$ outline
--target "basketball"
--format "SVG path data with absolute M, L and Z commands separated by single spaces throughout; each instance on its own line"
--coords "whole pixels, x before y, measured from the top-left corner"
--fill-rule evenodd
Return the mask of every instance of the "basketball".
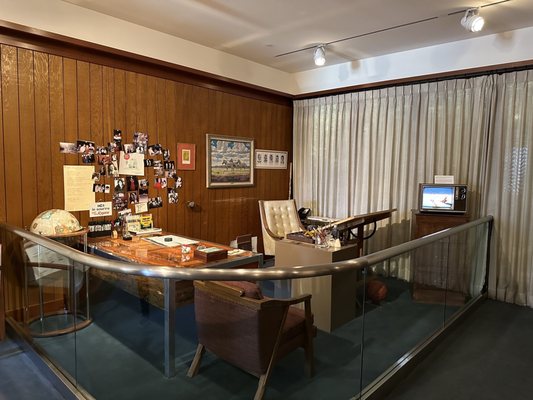
M 371 300 L 374 304 L 378 304 L 386 298 L 388 292 L 387 287 L 384 283 L 376 279 L 375 279 L 368 282 L 366 286 L 366 295 L 367 299 Z

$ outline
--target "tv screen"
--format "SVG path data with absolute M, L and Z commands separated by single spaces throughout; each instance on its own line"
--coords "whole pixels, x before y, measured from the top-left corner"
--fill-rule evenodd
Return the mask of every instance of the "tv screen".
M 454 186 L 424 186 L 422 189 L 422 210 L 431 210 L 435 209 L 442 210 L 454 210 Z

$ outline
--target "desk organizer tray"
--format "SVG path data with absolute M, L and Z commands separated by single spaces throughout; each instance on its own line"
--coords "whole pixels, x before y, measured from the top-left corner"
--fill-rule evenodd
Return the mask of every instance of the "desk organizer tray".
M 315 242 L 313 237 L 306 236 L 303 232 L 293 232 L 295 233 L 290 233 L 286 235 L 286 238 L 291 240 L 304 242 L 307 243 L 314 244 Z

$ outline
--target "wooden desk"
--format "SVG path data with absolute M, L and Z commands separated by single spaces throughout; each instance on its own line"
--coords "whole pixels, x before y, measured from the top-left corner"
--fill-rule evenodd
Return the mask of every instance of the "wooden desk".
M 93 254 L 123 261 L 152 265 L 169 266 L 179 268 L 258 268 L 261 262 L 260 255 L 249 251 L 220 260 L 206 263 L 201 259 L 194 257 L 194 251 L 199 244 L 208 247 L 212 246 L 227 250 L 236 250 L 228 246 L 204 241 L 198 241 L 198 245 L 191 245 L 191 253 L 183 255 L 181 246 L 167 247 L 148 241 L 143 237 L 134 236 L 128 241 L 122 239 L 102 238 L 90 239 L 89 248 Z M 91 274 L 114 284 L 130 294 L 137 296 L 164 310 L 164 303 L 162 293 L 162 279 L 132 275 L 118 274 L 102 270 L 92 269 Z M 175 281 L 176 297 L 175 301 L 177 306 L 188 304 L 193 301 L 193 288 L 192 281 Z
M 311 308 L 315 318 L 315 324 L 319 329 L 329 332 L 351 320 L 356 316 L 357 303 L 356 298 L 356 287 L 358 271 L 354 270 L 327 276 L 292 280 L 291 285 L 291 295 L 295 296 L 309 292 L 312 296 Z M 347 245 L 340 248 L 323 248 L 310 244 L 284 239 L 276 242 L 275 267 L 288 267 L 302 265 L 329 264 L 335 262 L 357 258 L 359 254 L 358 244 Z
M 148 241 L 143 237 L 134 236 L 130 242 L 122 239 L 100 238 L 89 240 L 89 249 L 94 254 L 128 262 L 175 267 L 176 268 L 233 268 L 237 267 L 248 268 L 256 268 L 262 264 L 262 254 L 257 254 L 249 251 L 217 261 L 207 262 L 194 257 L 194 250 L 197 245 L 191 245 L 191 251 L 189 259 L 182 257 L 182 246 L 167 247 Z M 164 310 L 165 354 L 164 367 L 165 376 L 170 377 L 175 376 L 175 316 L 176 306 L 190 303 L 193 299 L 192 281 L 182 281 L 166 278 L 152 278 L 141 276 L 115 273 L 91 268 L 92 274 L 112 283 L 129 293 L 144 299 Z M 228 250 L 233 250 L 228 246 L 203 241 L 198 241 L 198 245 L 212 246 Z

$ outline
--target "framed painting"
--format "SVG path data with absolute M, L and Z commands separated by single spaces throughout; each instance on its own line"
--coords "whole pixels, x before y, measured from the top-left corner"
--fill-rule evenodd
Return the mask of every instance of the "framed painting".
M 255 152 L 255 169 L 287 169 L 288 156 L 288 152 L 284 151 L 267 150 L 263 150 L 257 149 Z
M 195 149 L 196 145 L 188 143 L 178 143 L 177 146 L 178 151 L 177 152 L 177 170 L 195 170 Z
M 207 152 L 206 163 L 206 184 L 207 188 L 252 186 L 254 183 L 253 163 L 254 147 L 254 140 L 246 138 L 206 134 L 206 141 Z

